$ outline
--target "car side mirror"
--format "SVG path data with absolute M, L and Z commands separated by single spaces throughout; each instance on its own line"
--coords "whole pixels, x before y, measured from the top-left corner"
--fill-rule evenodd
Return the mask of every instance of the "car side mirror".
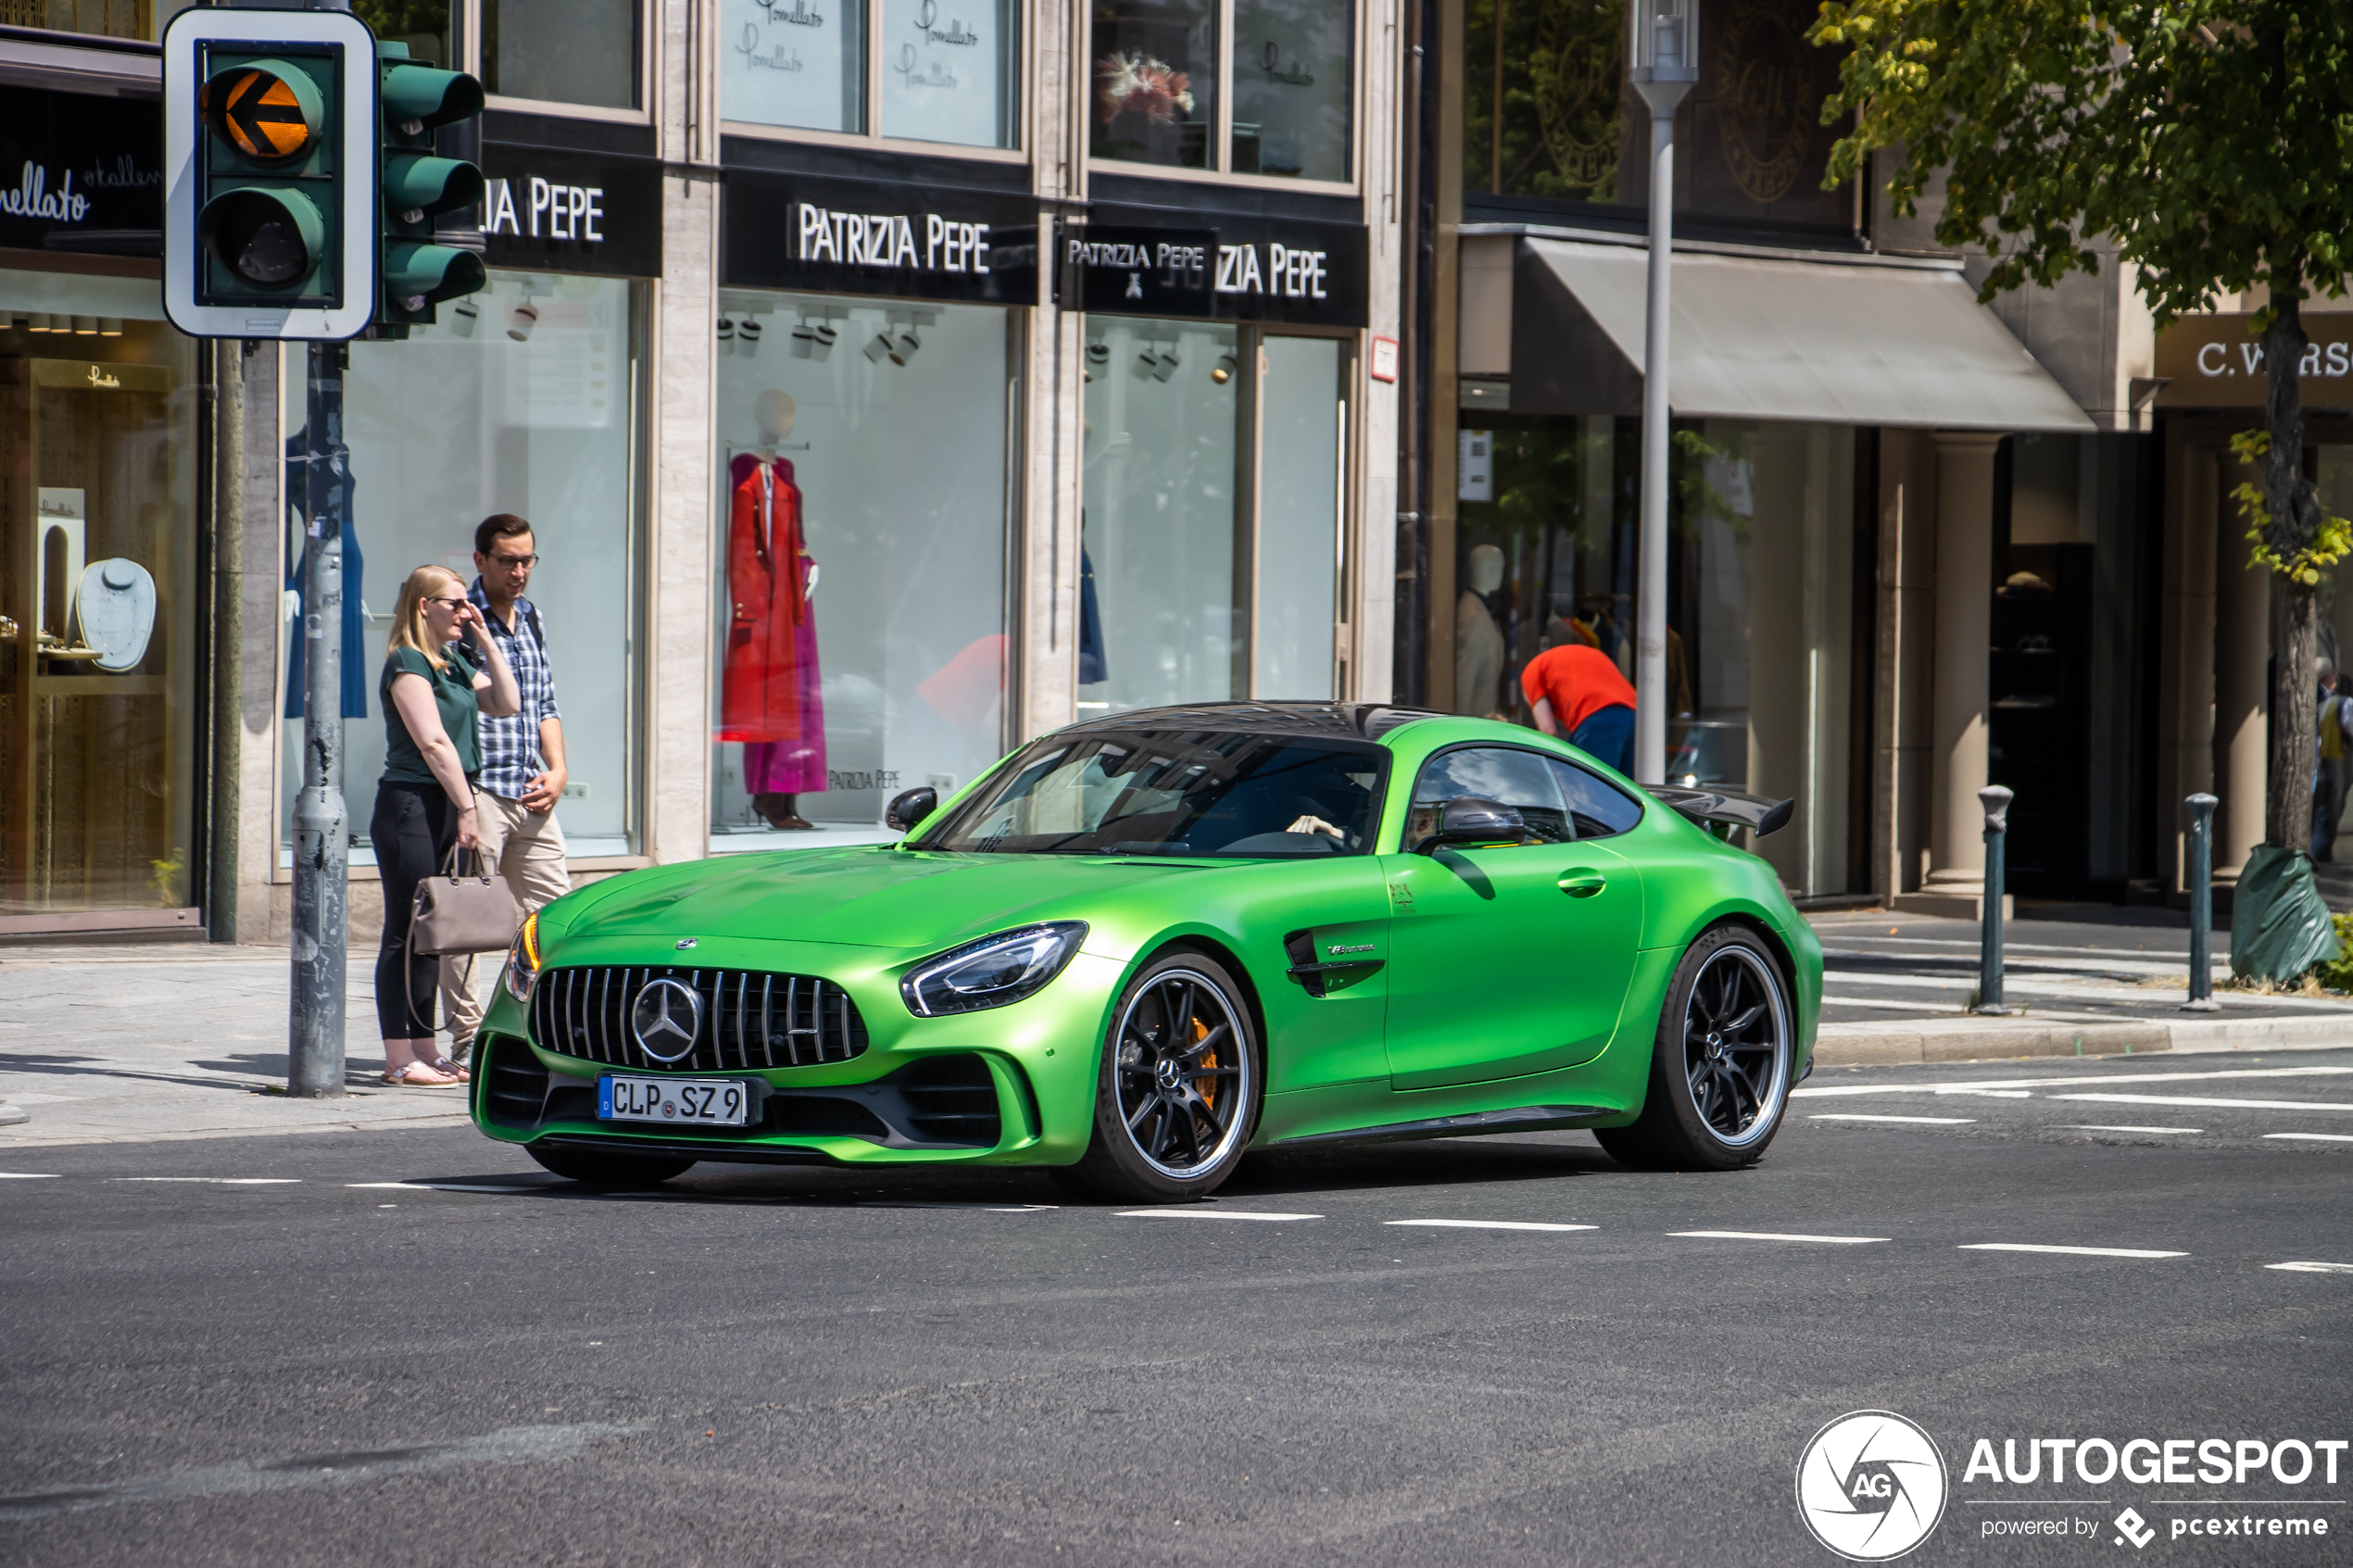
M 910 831 L 937 812 L 938 802 L 937 791 L 930 786 L 920 786 L 901 792 L 889 802 L 885 814 L 886 826 L 903 833 Z
M 1427 848 L 1434 845 L 1516 843 L 1526 837 L 1524 819 L 1516 809 L 1479 797 L 1463 797 L 1448 801 L 1442 808 L 1436 834 L 1420 847 Z

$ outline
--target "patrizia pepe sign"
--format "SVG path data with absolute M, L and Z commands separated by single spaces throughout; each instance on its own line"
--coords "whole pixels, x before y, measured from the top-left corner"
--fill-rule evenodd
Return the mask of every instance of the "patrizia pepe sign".
M 69 251 L 82 248 L 121 251 L 126 236 L 153 230 L 159 253 L 162 207 L 160 107 L 157 104 L 132 99 L 86 97 L 41 90 L 0 88 L 0 246 Z
M 479 225 L 490 266 L 545 266 L 616 276 L 656 276 L 661 270 L 660 166 L 657 160 L 485 142 L 481 161 L 486 179 Z
M 819 179 L 738 169 L 728 171 L 724 211 L 724 282 L 733 285 L 1023 305 L 1036 303 L 1035 205 L 1025 195 L 894 183 Z
M 1109 222 L 1100 218 L 1057 226 L 1057 299 L 1091 313 L 1362 325 L 1367 320 L 1365 231 L 1346 225 L 1220 215 L 1213 229 L 1164 227 Z

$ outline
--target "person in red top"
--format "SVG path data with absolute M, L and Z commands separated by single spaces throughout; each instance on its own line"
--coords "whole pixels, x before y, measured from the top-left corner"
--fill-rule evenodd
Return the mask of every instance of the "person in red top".
M 1540 653 L 1522 670 L 1521 684 L 1540 729 L 1548 735 L 1566 736 L 1571 744 L 1623 773 L 1631 774 L 1636 692 L 1606 654 L 1581 643 L 1568 643 Z

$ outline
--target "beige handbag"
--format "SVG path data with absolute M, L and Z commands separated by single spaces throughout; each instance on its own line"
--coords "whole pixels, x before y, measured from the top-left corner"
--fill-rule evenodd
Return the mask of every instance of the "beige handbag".
M 477 852 L 467 852 L 473 874 L 460 873 L 459 852 L 453 849 L 440 874 L 424 879 L 415 891 L 409 937 L 409 952 L 422 957 L 505 951 L 511 946 L 522 922 L 521 912 L 505 881 L 489 873 Z

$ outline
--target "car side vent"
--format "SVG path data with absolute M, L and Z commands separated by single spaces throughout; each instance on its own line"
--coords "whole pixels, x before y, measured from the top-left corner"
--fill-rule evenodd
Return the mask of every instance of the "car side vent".
M 972 1053 L 941 1057 L 909 1070 L 900 1079 L 900 1089 L 905 1102 L 910 1133 L 920 1142 L 994 1147 L 1002 1132 L 995 1083 L 983 1059 Z
M 480 1068 L 484 1080 L 484 1107 L 486 1119 L 496 1124 L 521 1127 L 534 1126 L 540 1122 L 550 1074 L 535 1061 L 525 1043 L 510 1037 L 485 1035 Z

